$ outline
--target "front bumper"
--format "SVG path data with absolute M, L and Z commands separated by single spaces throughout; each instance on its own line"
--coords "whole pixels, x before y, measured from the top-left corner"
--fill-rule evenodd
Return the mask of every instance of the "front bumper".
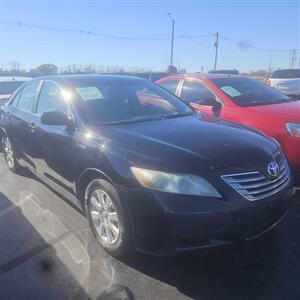
M 296 186 L 300 186 L 300 140 L 297 138 L 288 137 L 288 139 L 283 139 L 281 143 L 283 149 L 289 164 L 292 175 L 293 175 L 294 183 Z
M 126 198 L 126 202 L 131 219 L 136 249 L 148 253 L 165 256 L 175 255 L 183 251 L 187 251 L 220 245 L 250 239 L 266 231 L 279 221 L 286 212 L 288 199 L 292 194 L 292 188 L 289 186 L 273 196 L 265 199 L 254 201 L 249 201 L 239 195 L 234 194 L 232 200 L 210 198 L 178 195 L 152 191 L 144 189 L 137 189 L 131 190 L 122 188 L 122 192 Z
M 300 187 L 300 169 L 295 169 L 293 172 L 294 186 L 296 187 Z

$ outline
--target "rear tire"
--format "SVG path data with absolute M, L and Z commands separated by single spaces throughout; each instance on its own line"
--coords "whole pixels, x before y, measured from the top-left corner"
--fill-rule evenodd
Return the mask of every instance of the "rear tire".
M 18 163 L 15 152 L 14 148 L 9 138 L 5 133 L 2 138 L 2 147 L 6 163 L 7 166 L 12 172 L 16 173 L 20 173 L 21 171 L 21 167 Z
M 96 179 L 91 181 L 86 190 L 85 207 L 87 217 L 91 228 L 94 235 L 102 247 L 110 254 L 117 257 L 123 256 L 133 250 L 132 233 L 131 227 L 127 211 L 122 202 L 119 194 L 116 188 L 110 183 L 101 179 Z

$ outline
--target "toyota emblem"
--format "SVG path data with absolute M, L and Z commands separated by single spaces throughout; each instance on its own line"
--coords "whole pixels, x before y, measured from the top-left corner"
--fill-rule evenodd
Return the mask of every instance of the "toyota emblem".
M 272 162 L 268 164 L 267 168 L 269 175 L 273 177 L 277 177 L 279 173 L 279 166 L 276 162 Z

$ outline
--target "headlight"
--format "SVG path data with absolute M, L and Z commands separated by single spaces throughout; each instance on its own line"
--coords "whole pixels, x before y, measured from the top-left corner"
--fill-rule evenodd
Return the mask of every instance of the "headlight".
M 286 123 L 286 127 L 289 135 L 297 138 L 300 138 L 300 123 Z
M 174 174 L 151 170 L 134 167 L 131 167 L 132 172 L 141 185 L 147 188 L 151 189 L 170 193 L 190 195 L 204 196 L 215 197 L 221 198 L 221 196 L 215 188 L 207 181 L 203 178 L 194 175 Z

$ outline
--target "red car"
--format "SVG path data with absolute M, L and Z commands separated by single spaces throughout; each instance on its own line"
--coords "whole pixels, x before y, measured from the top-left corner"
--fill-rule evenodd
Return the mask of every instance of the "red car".
M 258 81 L 243 76 L 210 74 L 212 75 L 195 74 L 191 75 L 175 75 L 160 79 L 157 83 L 178 96 L 184 101 L 190 104 L 194 109 L 198 111 L 216 115 L 224 119 L 261 130 L 278 141 L 281 145 L 292 169 L 295 179 L 296 184 L 300 186 L 300 101 L 296 101 L 274 89 L 269 87 Z

